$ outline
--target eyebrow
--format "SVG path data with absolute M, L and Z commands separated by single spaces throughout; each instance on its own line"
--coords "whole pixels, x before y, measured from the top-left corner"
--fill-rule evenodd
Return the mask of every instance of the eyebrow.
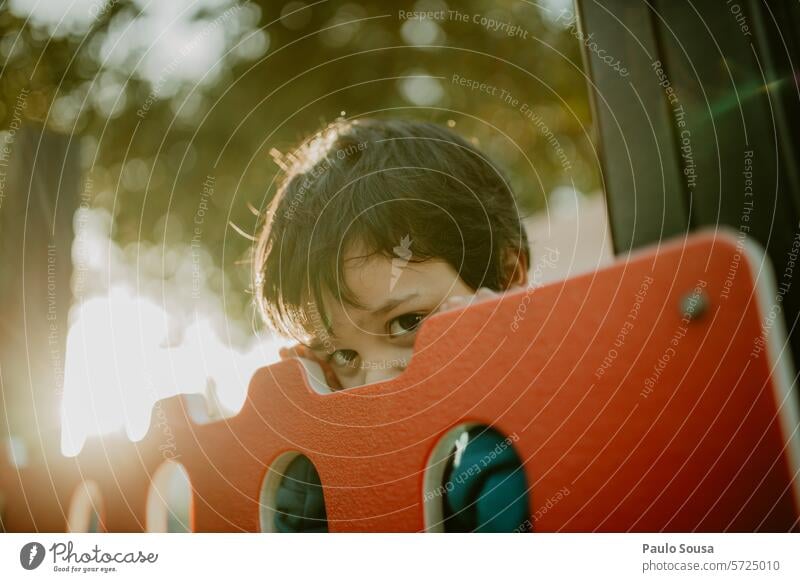
M 386 301 L 379 307 L 372 311 L 377 314 L 384 314 L 390 312 L 404 303 L 419 296 L 419 292 L 412 292 L 403 296 L 395 298 L 391 298 Z M 319 338 L 314 338 L 309 342 L 308 347 L 315 351 L 323 351 L 325 347 L 325 342 Z M 329 339 L 333 340 L 338 339 L 335 333 L 334 334 L 331 328 L 328 332 Z
M 325 348 L 325 341 L 317 337 L 311 339 L 307 345 L 308 348 L 314 351 L 327 351 Z M 329 340 L 334 340 L 338 339 L 334 333 L 330 332 L 328 335 Z
M 412 292 L 400 297 L 387 300 L 383 305 L 374 310 L 376 314 L 384 314 L 389 312 L 393 310 L 400 305 L 406 302 L 419 296 L 419 292 Z

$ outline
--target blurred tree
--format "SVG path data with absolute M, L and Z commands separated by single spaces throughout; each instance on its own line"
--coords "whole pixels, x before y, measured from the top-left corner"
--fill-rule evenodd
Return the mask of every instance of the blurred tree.
M 84 203 L 107 209 L 113 217 L 112 236 L 119 244 L 152 243 L 166 256 L 171 248 L 197 254 L 202 276 L 223 298 L 228 315 L 240 320 L 247 318 L 250 241 L 239 232 L 254 233 L 258 222 L 251 209 L 262 209 L 274 193 L 278 169 L 268 154 L 273 147 L 283 152 L 336 116 L 411 116 L 446 124 L 475 141 L 508 172 L 525 211 L 543 208 L 548 192 L 564 184 L 588 192 L 599 188 L 598 166 L 591 138 L 589 103 L 578 43 L 557 0 L 538 5 L 526 1 L 469 0 L 447 4 L 441 0 L 410 2 L 235 2 L 231 0 L 133 1 L 111 0 L 66 0 L 62 2 L 10 1 L 0 11 L 0 129 L 12 126 L 20 93 L 28 91 L 24 115 L 79 140 L 82 153 Z M 166 278 L 187 276 L 164 257 L 154 277 Z M 401 11 L 437 11 L 432 19 L 407 18 Z M 483 91 L 453 82 L 454 76 L 487 84 Z

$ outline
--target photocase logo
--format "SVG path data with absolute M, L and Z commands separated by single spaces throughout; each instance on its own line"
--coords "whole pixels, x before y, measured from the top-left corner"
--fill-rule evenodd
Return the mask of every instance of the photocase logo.
M 23 546 L 20 552 L 20 562 L 23 568 L 27 570 L 33 570 L 40 566 L 45 557 L 45 549 L 43 545 L 37 542 L 30 542 Z
M 391 265 L 391 270 L 390 291 L 393 290 L 401 274 L 403 269 L 411 259 L 412 255 L 410 248 L 412 241 L 407 233 L 400 241 L 400 245 L 393 247 L 393 252 L 395 256 L 392 260 Z

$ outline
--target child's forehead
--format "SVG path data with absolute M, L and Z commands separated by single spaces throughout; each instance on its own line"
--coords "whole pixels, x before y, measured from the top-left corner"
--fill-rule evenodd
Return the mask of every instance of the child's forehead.
M 376 254 L 367 260 L 354 262 L 351 267 L 346 267 L 343 275 L 353 301 L 344 300 L 341 293 L 322 292 L 322 314 L 317 319 L 318 327 L 330 335 L 345 324 L 371 316 L 384 316 L 421 299 L 443 297 L 447 295 L 455 288 L 460 288 L 465 285 L 455 270 L 446 262 L 434 259 L 418 262 L 402 261 Z
M 354 253 L 350 256 L 346 255 L 343 263 L 342 276 L 345 284 L 354 297 L 356 304 L 367 306 L 374 305 L 391 292 L 393 267 L 396 271 L 398 267 L 402 268 L 402 265 L 393 265 L 393 260 L 382 254 L 375 253 L 369 256 L 358 255 Z

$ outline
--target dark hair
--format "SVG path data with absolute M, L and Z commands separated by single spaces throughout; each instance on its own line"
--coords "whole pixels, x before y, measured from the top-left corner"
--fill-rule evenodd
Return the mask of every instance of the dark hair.
M 334 121 L 284 157 L 273 149 L 272 155 L 285 172 L 276 194 L 268 207 L 262 232 L 256 241 L 253 264 L 254 288 L 257 304 L 267 322 L 279 332 L 297 338 L 318 328 L 324 320 L 322 297 L 325 290 L 338 300 L 358 306 L 356 299 L 343 282 L 342 271 L 344 254 L 350 243 L 359 242 L 372 254 L 380 253 L 390 258 L 405 237 L 411 237 L 414 263 L 438 257 L 451 265 L 470 288 L 504 289 L 509 280 L 504 256 L 509 251 L 518 252 L 530 264 L 527 238 L 507 178 L 475 147 L 445 127 L 424 121 L 363 119 Z

